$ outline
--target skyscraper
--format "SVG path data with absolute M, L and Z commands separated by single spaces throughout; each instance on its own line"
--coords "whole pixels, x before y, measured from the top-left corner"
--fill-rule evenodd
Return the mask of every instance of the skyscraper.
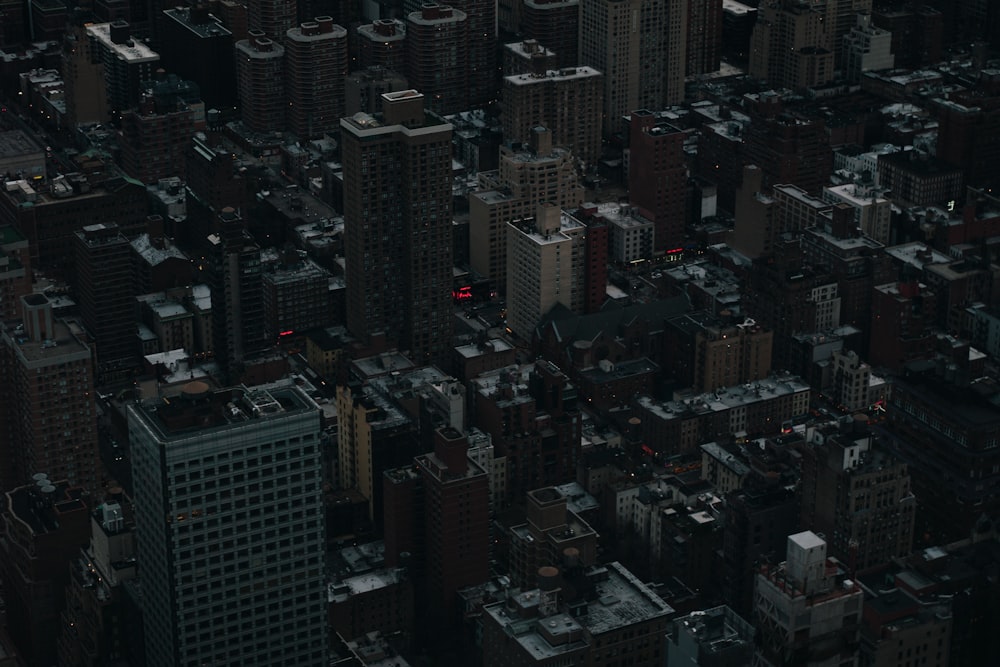
M 570 67 L 577 64 L 579 55 L 578 41 L 579 37 L 579 0 L 523 0 L 521 26 L 521 32 L 526 39 L 533 39 L 555 53 L 558 68 Z
M 131 245 L 115 223 L 87 225 L 74 235 L 78 296 L 83 323 L 95 340 L 98 376 L 103 380 L 121 376 L 136 361 L 135 324 L 133 316 L 132 267 Z
M 344 83 L 348 67 L 347 31 L 328 16 L 321 16 L 288 30 L 285 41 L 286 86 L 288 109 L 287 121 L 289 130 L 304 139 L 317 137 L 335 131 L 339 126 L 339 120 L 344 114 Z
M 654 248 L 658 254 L 683 246 L 684 236 L 686 192 L 688 180 L 683 148 L 686 134 L 675 127 L 658 120 L 655 114 L 647 110 L 632 111 L 629 124 L 629 198 L 632 204 L 639 206 L 642 213 L 655 223 Z
M 822 6 L 798 0 L 772 0 L 761 5 L 758 11 L 758 18 L 752 34 L 749 65 L 749 75 L 764 80 L 773 87 L 804 88 L 822 84 L 832 80 L 834 73 L 833 34 L 835 28 L 829 25 Z
M 287 104 L 285 97 L 284 60 L 285 51 L 283 47 L 260 31 L 252 31 L 247 39 L 236 42 L 236 66 L 238 94 L 241 108 L 241 119 L 248 129 L 255 132 L 269 132 L 283 129 Z
M 263 304 L 263 286 L 259 247 L 247 233 L 244 222 L 234 210 L 227 206 L 218 215 L 218 233 L 209 235 L 210 253 L 208 262 L 209 284 L 212 296 L 213 345 L 216 358 L 224 374 L 231 378 L 238 378 L 248 356 L 265 346 L 265 334 Z
M 430 120 L 424 113 L 424 95 L 414 90 L 382 94 L 383 114 L 374 116 L 362 113 L 341 120 L 343 146 L 347 323 L 349 330 L 366 344 L 379 333 L 402 349 L 409 349 L 414 362 L 447 361 L 452 331 L 451 289 L 452 285 L 451 125 Z
M 440 114 L 452 114 L 466 109 L 469 101 L 468 76 L 468 19 L 467 14 L 450 6 L 428 3 L 407 16 L 406 23 L 407 78 L 411 86 L 426 96 L 423 106 Z
M 579 24 L 579 64 L 593 67 L 604 74 L 604 130 L 609 134 L 621 131 L 623 118 L 634 109 L 645 108 L 656 110 L 683 101 L 684 95 L 687 0 L 581 0 Z
M 202 382 L 191 382 L 174 399 L 157 399 L 127 407 L 134 477 L 137 544 L 144 598 L 143 606 L 147 664 L 152 667 L 195 664 L 286 665 L 325 664 L 327 607 L 321 489 L 320 418 L 318 407 L 303 391 L 291 384 L 213 391 Z

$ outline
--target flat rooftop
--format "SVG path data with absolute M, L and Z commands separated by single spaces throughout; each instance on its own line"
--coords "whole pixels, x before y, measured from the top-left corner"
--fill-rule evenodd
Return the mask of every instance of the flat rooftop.
M 248 388 L 244 387 L 213 390 L 204 382 L 195 380 L 182 387 L 180 395 L 171 398 L 163 397 L 153 398 L 130 407 L 157 436 L 162 441 L 178 439 L 207 431 L 245 428 L 255 422 L 261 422 L 290 414 L 301 414 L 316 410 L 317 406 L 303 392 L 292 385 Z

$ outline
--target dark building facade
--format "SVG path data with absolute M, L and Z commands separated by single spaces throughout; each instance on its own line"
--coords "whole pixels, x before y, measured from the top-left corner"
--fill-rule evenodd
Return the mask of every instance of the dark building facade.
M 412 90 L 384 94 L 382 116 L 356 116 L 342 120 L 346 252 L 347 328 L 366 344 L 378 334 L 411 351 L 414 362 L 448 361 L 452 328 L 451 124 L 428 122 L 424 113 L 424 94 Z
M 687 170 L 683 150 L 685 134 L 675 127 L 657 120 L 655 114 L 646 110 L 632 111 L 629 123 L 629 199 L 647 217 L 655 221 L 654 248 L 657 254 L 683 246 L 686 215 Z

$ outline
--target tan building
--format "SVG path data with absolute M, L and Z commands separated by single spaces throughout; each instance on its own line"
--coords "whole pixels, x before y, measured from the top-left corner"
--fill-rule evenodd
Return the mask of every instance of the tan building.
M 860 186 L 850 183 L 838 186 L 824 187 L 823 192 L 823 199 L 831 204 L 844 203 L 848 205 L 853 209 L 854 219 L 858 226 L 866 237 L 883 244 L 888 244 L 890 236 L 891 214 L 891 202 L 887 199 L 880 196 L 874 188 Z
M 528 150 L 516 151 L 506 147 L 501 148 L 499 170 L 479 173 L 479 189 L 469 195 L 470 266 L 478 273 L 489 278 L 499 294 L 506 294 L 507 236 L 507 222 L 533 216 L 538 206 L 545 202 L 550 202 L 561 208 L 574 208 L 583 202 L 584 192 L 579 183 L 575 157 L 569 150 L 552 147 L 552 134 L 547 128 L 537 127 L 530 132 L 531 146 Z
M 623 119 L 635 109 L 657 110 L 684 100 L 688 2 L 680 0 L 581 0 L 579 23 L 579 63 L 593 67 L 604 74 L 604 110 L 603 125 L 605 133 L 612 134 L 623 129 Z
M 517 335 L 530 339 L 534 328 L 548 311 L 559 302 L 574 312 L 582 312 L 584 293 L 584 238 L 586 227 L 561 211 L 559 207 L 552 204 L 542 204 L 534 219 L 507 222 L 508 234 L 507 288 L 507 326 Z
M 521 74 L 503 77 L 501 99 L 502 108 L 501 121 L 504 137 L 509 141 L 529 143 L 532 131 L 540 125 L 552 131 L 552 145 L 568 148 L 585 164 L 596 165 L 601 153 L 601 124 L 605 79 L 596 68 L 580 66 L 537 73 Z

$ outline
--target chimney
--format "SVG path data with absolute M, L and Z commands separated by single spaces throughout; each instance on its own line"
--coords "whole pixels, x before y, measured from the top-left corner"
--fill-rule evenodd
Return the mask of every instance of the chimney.
M 54 327 L 52 305 L 45 295 L 33 293 L 21 297 L 25 330 L 30 340 L 34 342 L 40 342 L 54 337 Z

